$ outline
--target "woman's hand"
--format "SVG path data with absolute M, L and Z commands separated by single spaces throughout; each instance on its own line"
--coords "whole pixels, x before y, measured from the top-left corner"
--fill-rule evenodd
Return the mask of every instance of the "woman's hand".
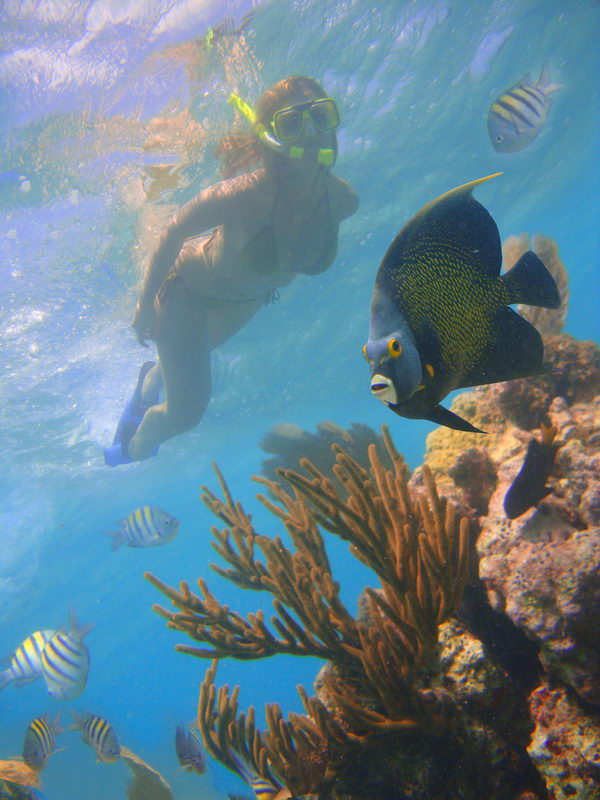
M 153 302 L 139 300 L 136 307 L 132 324 L 138 341 L 143 347 L 148 347 L 147 339 L 154 339 L 156 334 L 156 316 Z

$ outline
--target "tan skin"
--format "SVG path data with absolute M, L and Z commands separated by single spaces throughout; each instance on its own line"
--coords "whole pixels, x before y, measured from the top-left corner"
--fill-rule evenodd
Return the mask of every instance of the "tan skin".
M 359 200 L 353 189 L 310 156 L 297 160 L 268 151 L 263 169 L 210 186 L 184 207 L 166 229 L 149 265 L 132 325 L 141 344 L 147 347 L 147 339 L 155 339 L 160 362 L 147 376 L 142 394 L 149 394 L 161 375 L 165 391 L 165 401 L 148 409 L 127 448 L 133 461 L 148 458 L 159 444 L 198 425 L 210 398 L 210 352 L 243 328 L 264 303 L 266 290 L 288 284 L 304 269 L 313 273 L 328 270 L 336 255 L 339 224 L 357 210 Z M 274 268 L 265 275 L 264 264 L 251 264 L 243 254 L 244 247 L 266 226 L 272 226 Z M 313 151 L 331 146 L 332 134 L 319 131 L 305 118 L 302 138 L 293 143 Z M 305 102 L 316 95 L 297 92 L 282 99 L 282 107 Z M 215 238 L 187 241 L 221 225 Z M 174 268 L 181 280 L 168 280 L 163 293 L 158 290 Z M 202 302 L 202 298 L 218 298 L 218 302 Z

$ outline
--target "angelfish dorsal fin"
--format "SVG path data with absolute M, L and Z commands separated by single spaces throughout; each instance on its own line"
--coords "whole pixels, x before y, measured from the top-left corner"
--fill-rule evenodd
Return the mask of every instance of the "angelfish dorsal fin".
M 499 277 L 502 260 L 501 242 L 497 226 L 490 214 L 472 195 L 473 190 L 481 184 L 503 173 L 497 173 L 459 186 L 443 194 L 424 206 L 398 233 L 388 248 L 380 266 L 380 271 L 393 273 L 401 269 L 409 253 L 411 262 L 416 259 L 429 257 L 430 240 L 468 255 L 469 259 L 475 259 L 483 271 L 493 278 Z

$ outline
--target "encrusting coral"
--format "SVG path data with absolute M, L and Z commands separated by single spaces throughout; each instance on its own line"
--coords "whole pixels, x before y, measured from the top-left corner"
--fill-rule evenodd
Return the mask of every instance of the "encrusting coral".
M 428 798 L 518 798 L 523 790 L 535 791 L 534 797 L 546 798 L 521 744 L 508 743 L 497 730 L 472 717 L 439 676 L 438 632 L 457 610 L 469 575 L 470 522 L 457 514 L 453 505 L 439 498 L 430 470 L 423 468 L 424 491 L 408 490 L 407 469 L 384 427 L 383 435 L 391 469 L 384 468 L 374 445 L 369 446 L 370 468 L 365 469 L 334 444 L 336 485 L 306 458 L 300 463 L 307 475 L 285 468 L 278 472 L 290 489 L 265 478 L 256 478 L 276 501 L 259 494 L 260 501 L 282 521 L 295 549 L 291 552 L 280 539 L 258 535 L 242 506 L 235 502 L 217 469 L 224 500 L 203 487 L 202 500 L 228 527 L 212 528 L 214 548 L 229 566 L 212 568 L 239 586 L 272 593 L 275 613 L 269 628 L 262 611 L 243 617 L 217 601 L 201 578 L 198 597 L 184 581 L 176 590 L 149 573 L 145 576 L 171 600 L 177 611 L 154 606 L 170 626 L 209 646 L 177 645 L 180 652 L 215 660 L 201 687 L 197 721 L 209 753 L 238 774 L 240 757 L 277 788 L 282 783 L 294 796 L 312 793 L 325 800 Z M 256 729 L 253 710 L 238 712 L 238 687 L 215 689 L 216 660 L 223 658 L 254 659 L 280 654 L 318 656 L 328 662 L 319 677 L 319 697 L 310 697 L 299 688 L 306 713 L 284 716 L 276 703 L 267 706 L 267 731 Z M 321 529 L 348 541 L 352 554 L 377 573 L 381 588 L 364 590 L 359 617 L 353 617 L 342 602 L 330 568 Z
M 475 389 L 457 396 L 452 409 L 464 416 L 467 408 L 476 424 L 489 433 L 477 440 L 469 434 L 438 429 L 428 436 L 426 462 L 436 477 L 440 492 L 452 499 L 466 514 L 476 518 L 481 529 L 477 541 L 479 576 L 493 610 L 514 625 L 536 649 L 543 674 L 530 689 L 528 702 L 535 729 L 527 750 L 544 779 L 553 800 L 598 800 L 600 773 L 600 556 L 600 349 L 594 341 L 579 341 L 560 331 L 567 306 L 566 273 L 557 260 L 556 244 L 545 237 L 533 237 L 536 251 L 553 271 L 563 298 L 562 313 L 548 312 L 547 318 L 533 320 L 543 333 L 546 371 L 541 375 Z M 547 483 L 552 492 L 515 519 L 508 519 L 504 506 L 505 497 L 523 464 L 532 437 L 540 441 L 549 424 L 555 429 L 558 452 Z M 528 243 L 505 242 L 505 254 L 508 265 Z

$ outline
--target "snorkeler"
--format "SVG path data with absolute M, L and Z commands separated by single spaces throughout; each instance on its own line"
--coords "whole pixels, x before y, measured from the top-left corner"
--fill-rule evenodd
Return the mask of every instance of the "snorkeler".
M 218 152 L 231 177 L 210 187 L 189 201 L 166 227 L 146 271 L 132 324 L 141 345 L 155 339 L 159 360 L 143 364 L 136 388 L 120 419 L 112 446 L 104 450 L 105 462 L 112 466 L 153 457 L 162 442 L 194 428 L 201 420 L 211 395 L 210 353 L 246 325 L 277 288 L 288 284 L 299 274 L 317 275 L 331 267 L 337 252 L 339 223 L 357 210 L 358 199 L 354 189 L 331 172 L 337 153 L 338 108 L 315 80 L 300 76 L 285 78 L 263 93 L 254 110 L 235 94 L 228 100 L 252 125 L 252 134 L 223 139 Z M 263 166 L 252 172 L 247 171 L 260 160 Z M 158 402 L 161 384 L 164 389 L 164 402 Z

